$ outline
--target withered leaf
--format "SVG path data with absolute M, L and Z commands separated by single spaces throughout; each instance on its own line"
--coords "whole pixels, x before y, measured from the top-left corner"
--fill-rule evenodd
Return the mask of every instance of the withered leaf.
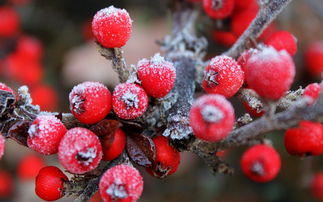
M 8 132 L 8 136 L 13 139 L 17 142 L 25 146 L 29 146 L 27 144 L 28 130 L 31 123 L 30 121 L 20 121 L 11 126 Z
M 14 104 L 16 100 L 15 95 L 10 92 L 2 90 L 0 90 L 0 117 Z
M 116 130 L 121 127 L 122 124 L 118 121 L 114 120 L 108 120 L 104 119 L 98 123 L 92 126 L 91 126 L 90 130 L 96 134 L 101 140 L 101 142 L 104 142 L 104 147 L 108 147 L 112 144 Z
M 145 167 L 152 167 L 156 157 L 156 151 L 154 143 L 151 138 L 142 134 L 138 133 L 133 133 L 135 134 L 130 134 L 127 138 L 126 150 L 132 160 L 133 161 L 139 165 Z

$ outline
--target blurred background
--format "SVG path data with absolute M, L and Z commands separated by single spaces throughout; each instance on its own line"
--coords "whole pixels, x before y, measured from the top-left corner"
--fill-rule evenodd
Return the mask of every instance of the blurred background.
M 102 8 L 112 5 L 121 8 L 126 8 L 133 20 L 133 31 L 131 39 L 124 48 L 125 57 L 128 65 L 137 63 L 139 59 L 152 56 L 160 51 L 156 41 L 161 39 L 171 31 L 171 18 L 165 1 L 137 0 L 84 0 L 80 1 L 64 0 L 47 1 L 41 0 L 0 0 L 0 81 L 10 86 L 15 90 L 22 85 L 28 85 L 34 104 L 38 104 L 45 111 L 53 111 L 68 112 L 68 93 L 73 86 L 83 81 L 99 81 L 107 85 L 111 91 L 118 82 L 116 74 L 112 71 L 111 63 L 100 56 L 96 49 L 96 45 L 91 33 L 91 20 L 95 13 Z M 224 201 L 228 202 L 271 201 L 293 202 L 302 201 L 315 201 L 310 191 L 309 186 L 312 176 L 323 168 L 323 157 L 314 157 L 301 158 L 288 155 L 283 144 L 283 130 L 267 135 L 282 156 L 282 169 L 278 177 L 270 183 L 260 184 L 252 182 L 243 175 L 239 167 L 240 156 L 246 148 L 239 148 L 225 152 L 221 158 L 225 159 L 236 171 L 233 176 L 217 175 L 213 176 L 210 169 L 198 158 L 187 152 L 181 153 L 181 163 L 178 171 L 174 175 L 162 180 L 149 176 L 141 169 L 145 184 L 144 190 L 140 201 L 145 202 L 167 202 Z M 293 1 L 258 41 L 263 41 L 274 32 L 280 30 L 286 30 L 292 33 L 297 39 L 298 50 L 294 58 L 297 69 L 297 74 L 293 86 L 294 90 L 301 86 L 305 87 L 308 83 L 319 82 L 323 65 L 319 67 L 313 67 L 304 56 L 311 48 L 313 43 L 323 40 L 323 0 L 318 0 Z M 40 156 L 10 140 L 6 142 L 5 154 L 0 163 L 0 201 L 14 201 L 21 202 L 42 201 L 34 194 L 34 179 L 39 169 L 45 165 L 58 165 L 56 155 L 48 156 Z M 200 1 L 191 4 L 201 11 L 197 26 L 198 34 L 207 38 L 209 42 L 207 58 L 217 55 L 228 49 L 239 35 L 233 35 L 230 30 L 230 23 L 236 14 L 246 11 L 237 9 L 233 15 L 222 21 L 212 20 L 205 15 Z M 241 115 L 246 112 L 242 105 L 233 99 L 237 115 Z M 321 55 L 317 60 L 323 64 L 323 45 L 321 45 Z M 65 198 L 59 201 L 70 201 L 74 198 Z M 92 201 L 101 201 L 97 195 Z

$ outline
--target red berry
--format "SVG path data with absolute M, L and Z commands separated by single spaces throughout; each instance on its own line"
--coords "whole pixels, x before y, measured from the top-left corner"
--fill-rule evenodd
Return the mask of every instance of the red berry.
M 180 162 L 180 153 L 170 145 L 167 138 L 163 136 L 158 136 L 152 139 L 155 145 L 156 151 L 156 158 L 154 164 L 152 168 L 146 168 L 146 169 L 151 175 L 162 178 L 170 175 L 176 172 L 177 169 Z
M 19 17 L 16 11 L 10 7 L 5 6 L 1 6 L 3 7 L 0 7 L 0 37 L 11 37 L 17 34 L 18 30 L 19 32 L 20 21 Z
M 47 155 L 53 154 L 57 153 L 59 144 L 62 138 L 67 131 L 67 130 L 62 122 L 54 116 L 50 115 L 39 115 L 30 126 L 28 132 L 28 136 L 27 140 L 28 146 L 29 147 L 38 152 Z
M 11 93 L 15 95 L 15 92 L 9 87 L 5 84 L 0 82 L 0 90 L 6 91 Z
M 1 159 L 4 153 L 5 145 L 5 139 L 1 133 L 0 134 L 0 159 Z
M 244 50 L 246 51 L 242 52 L 237 61 L 237 62 L 240 66 L 243 71 L 245 72 L 246 70 L 246 66 L 247 62 L 251 55 L 257 52 L 259 50 L 255 49 L 247 49 L 249 50 Z
M 90 202 L 102 202 L 102 201 L 99 191 L 97 191 L 91 198 L 89 201 Z
M 226 56 L 217 56 L 212 58 L 210 62 L 204 71 L 204 78 L 202 82 L 202 87 L 207 93 L 220 94 L 227 98 L 231 97 L 239 90 L 242 85 L 244 81 L 244 73 L 241 69 L 237 62 L 233 58 Z
M 260 117 L 264 115 L 265 113 L 266 112 L 262 109 L 259 109 L 255 108 L 248 103 L 249 102 L 243 101 L 242 103 L 244 107 L 248 113 L 255 117 Z
M 319 155 L 323 153 L 323 124 L 314 122 L 306 121 L 301 121 L 300 123 L 300 127 L 298 128 L 293 128 L 286 130 L 285 135 L 284 141 L 285 147 L 289 154 L 294 155 L 302 156 L 307 155 L 305 156 L 312 155 Z
M 6 171 L 1 169 L 0 172 L 0 198 L 6 198 L 10 196 L 12 194 L 13 190 L 14 183 L 13 178 L 10 173 Z
M 102 148 L 99 140 L 97 136 L 89 130 L 84 128 L 77 127 L 72 129 L 68 130 L 62 139 L 59 145 L 58 152 L 58 158 L 60 162 L 64 167 L 67 170 L 73 173 L 78 174 L 83 174 L 96 168 L 100 162 L 102 158 Z
M 204 10 L 209 17 L 216 19 L 222 19 L 227 17 L 232 13 L 234 6 L 234 0 L 203 0 L 203 6 Z
M 313 195 L 314 195 L 315 198 L 322 200 L 323 198 L 323 172 L 320 172 L 316 174 L 315 175 L 312 179 L 310 187 Z
M 124 150 L 126 142 L 126 136 L 124 132 L 120 129 L 117 129 L 117 130 L 114 135 L 114 138 L 112 143 L 106 143 L 104 137 L 101 140 L 102 147 L 103 153 L 103 158 L 101 159 L 108 161 L 112 160 L 118 157 Z
M 296 44 L 297 40 L 290 32 L 286 31 L 277 31 L 269 36 L 269 37 L 265 42 L 266 45 L 274 47 L 277 50 L 286 50 L 291 56 L 295 55 L 295 54 L 297 50 L 297 46 Z
M 314 76 L 320 77 L 323 73 L 323 41 L 319 41 L 313 43 L 308 46 L 305 52 L 305 63 L 307 68 L 310 73 Z
M 304 90 L 303 96 L 307 96 L 311 98 L 310 104 L 313 104 L 319 97 L 320 92 L 322 88 L 320 85 L 321 84 L 316 83 L 312 83 L 307 86 L 306 87 Z
M 103 46 L 107 48 L 118 48 L 124 46 L 129 39 L 132 31 L 132 21 L 128 13 L 125 9 L 121 9 L 110 6 L 110 7 L 102 9 L 96 13 L 93 19 L 92 24 L 92 31 L 97 41 Z
M 53 111 L 57 108 L 58 102 L 58 96 L 56 90 L 52 87 L 48 85 L 43 84 L 39 84 L 35 86 L 34 86 L 30 89 L 30 93 L 33 101 L 32 103 L 35 105 L 39 105 L 41 110 L 44 111 Z
M 48 201 L 52 201 L 57 200 L 63 197 L 64 182 L 68 181 L 68 179 L 66 175 L 58 168 L 54 166 L 46 166 L 48 167 L 43 167 L 39 172 L 36 178 L 35 185 L 35 191 L 38 196 L 39 197 L 44 200 Z
M 171 90 L 174 85 L 176 78 L 176 71 L 172 63 L 166 61 L 159 53 L 154 55 L 150 60 L 143 59 L 138 62 L 138 76 L 141 81 L 142 86 L 148 95 L 156 98 L 160 98 L 166 96 Z
M 257 9 L 259 8 L 258 4 L 256 0 L 235 0 L 234 5 L 235 8 L 233 9 L 237 10 L 241 11 L 239 10 L 252 9 Z
M 212 38 L 218 43 L 229 47 L 233 45 L 236 41 L 237 40 L 237 36 L 235 35 L 231 32 L 226 31 L 222 31 L 215 30 L 212 34 Z
M 247 177 L 256 182 L 262 182 L 262 183 L 270 181 L 274 179 L 277 175 L 279 171 L 281 166 L 281 162 L 279 153 L 273 148 L 270 146 L 262 144 L 258 145 L 256 145 L 251 147 L 247 150 L 246 150 L 242 156 L 241 161 L 241 168 L 243 172 Z
M 192 127 L 194 135 L 198 138 L 207 141 L 213 142 L 218 141 L 224 138 L 229 134 L 233 127 L 234 123 L 235 116 L 234 114 L 234 110 L 230 102 L 226 100 L 223 96 L 215 94 L 210 95 L 205 95 L 198 98 L 193 105 L 190 111 L 190 116 L 189 114 L 190 122 L 190 126 Z
M 248 94 L 248 96 L 242 96 L 242 103 L 247 112 L 252 115 L 256 117 L 261 117 L 265 112 L 263 104 L 260 99 L 258 94 L 254 91 L 251 89 L 244 88 L 244 92 Z
M 123 202 L 132 202 L 137 201 L 140 197 L 142 193 L 143 189 L 143 182 L 142 177 L 138 171 L 138 170 L 133 167 L 129 165 L 122 164 L 113 167 L 107 170 L 103 175 L 100 180 L 99 187 L 100 194 L 104 202 L 110 202 L 114 201 Z
M 43 47 L 41 42 L 36 38 L 28 36 L 24 36 L 18 39 L 16 50 L 18 55 L 19 55 L 26 58 L 27 59 L 35 61 L 39 61 L 42 57 L 43 53 Z
M 111 95 L 109 90 L 102 84 L 98 82 L 84 82 L 79 84 L 73 88 L 69 95 L 70 109 L 73 115 L 80 121 L 87 124 L 92 124 L 98 122 L 107 116 L 111 109 Z
M 148 97 L 146 93 L 143 88 L 138 85 L 131 83 L 123 83 L 116 86 L 112 97 L 112 103 L 113 109 L 117 116 L 124 119 L 133 119 L 141 116 L 146 110 L 148 106 Z
M 20 180 L 33 180 L 38 174 L 41 168 L 45 167 L 46 166 L 44 160 L 39 156 L 34 154 L 30 154 L 25 156 L 19 161 L 17 172 Z
M 233 17 L 232 15 L 231 25 L 231 29 L 233 33 L 237 36 L 240 36 L 247 28 L 252 21 L 256 16 L 258 11 L 258 9 L 248 9 L 238 12 L 234 13 Z
M 264 47 L 262 50 L 258 51 L 250 56 L 247 62 L 245 70 L 245 78 L 247 83 L 250 88 L 256 91 L 259 96 L 269 99 L 273 100 L 277 100 L 282 97 L 285 93 L 290 87 L 293 81 L 295 74 L 295 68 L 294 63 L 290 55 L 285 51 L 277 51 L 271 47 Z

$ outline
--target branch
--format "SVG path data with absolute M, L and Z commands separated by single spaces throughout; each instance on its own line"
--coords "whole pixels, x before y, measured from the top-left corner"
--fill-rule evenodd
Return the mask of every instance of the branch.
M 249 39 L 256 39 L 262 32 L 278 15 L 292 0 L 272 0 L 267 3 L 263 3 L 263 4 L 256 17 L 245 31 L 239 38 L 235 44 L 226 52 L 224 54 L 234 58 L 237 58 L 246 48 L 247 42 L 248 44 Z

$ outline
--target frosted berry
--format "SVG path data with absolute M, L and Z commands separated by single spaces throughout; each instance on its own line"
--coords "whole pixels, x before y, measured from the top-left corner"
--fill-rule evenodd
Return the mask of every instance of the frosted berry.
M 231 47 L 229 46 L 231 46 L 235 43 L 237 39 L 236 35 L 231 32 L 225 31 L 219 31 L 217 30 L 212 32 L 212 37 L 216 42 L 225 46 Z
M 305 52 L 305 63 L 308 70 L 313 76 L 320 77 L 323 73 L 323 41 L 318 41 L 313 43 L 308 46 Z
M 194 135 L 198 138 L 207 141 L 213 142 L 218 141 L 224 138 L 229 134 L 233 127 L 235 117 L 233 108 L 230 102 L 226 100 L 223 96 L 214 94 L 210 95 L 205 95 L 198 98 L 193 105 L 190 111 L 189 117 L 190 121 L 190 126 L 192 127 Z
M 21 56 L 26 58 L 27 59 L 36 61 L 41 59 L 43 54 L 43 46 L 41 42 L 36 38 L 28 36 L 24 36 L 20 38 L 19 39 L 17 42 L 16 52 Z
M 318 172 L 320 173 L 315 174 L 313 177 L 310 185 L 311 191 L 314 197 L 318 199 L 323 200 L 323 172 Z
M 17 34 L 19 30 L 20 22 L 20 21 L 19 17 L 17 13 L 13 8 L 5 6 L 1 6 L 0 9 L 0 37 L 11 37 Z
M 256 117 L 260 117 L 265 114 L 264 106 L 260 99 L 258 94 L 254 91 L 251 89 L 244 88 L 244 92 L 248 94 L 248 96 L 242 96 L 242 103 L 247 112 L 252 115 Z
M 227 17 L 232 13 L 234 6 L 234 0 L 203 0 L 203 6 L 204 10 L 209 17 L 216 19 L 222 19 Z
M 18 165 L 17 173 L 19 177 L 20 180 L 33 180 L 38 174 L 41 168 L 42 168 L 46 166 L 44 161 L 40 156 L 33 154 L 28 154 L 21 159 Z
M 245 79 L 248 87 L 256 91 L 259 96 L 265 98 L 273 100 L 277 100 L 282 97 L 285 93 L 290 87 L 293 81 L 295 74 L 295 66 L 293 61 L 290 55 L 285 51 L 277 51 L 271 47 L 264 47 L 263 49 L 251 55 L 247 62 L 245 70 Z
M 285 50 L 292 56 L 296 54 L 297 48 L 296 42 L 298 41 L 296 39 L 290 32 L 286 31 L 277 31 L 269 36 L 265 42 L 266 45 L 274 47 L 277 50 Z
M 0 82 L 0 90 L 6 91 L 11 93 L 15 95 L 15 92 L 9 87 L 5 84 Z
M 39 105 L 40 109 L 43 111 L 53 111 L 57 108 L 58 104 L 58 96 L 56 90 L 51 86 L 43 84 L 39 84 L 31 87 L 30 92 L 32 99 L 32 103 L 35 105 Z
M 98 82 L 84 82 L 79 84 L 73 88 L 69 95 L 70 109 L 72 113 L 80 122 L 88 124 L 92 124 L 98 122 L 104 118 L 110 112 L 111 108 L 111 95 L 109 90 L 102 84 Z
M 312 104 L 318 99 L 320 92 L 322 88 L 321 88 L 320 84 L 316 83 L 312 83 L 307 86 L 306 87 L 304 90 L 303 96 L 307 96 L 311 98 L 310 104 Z
M 114 138 L 112 143 L 107 143 L 109 142 L 105 141 L 104 136 L 101 140 L 102 147 L 103 153 L 103 158 L 101 159 L 108 161 L 112 160 L 118 157 L 124 150 L 126 142 L 126 136 L 124 132 L 120 129 L 117 129 L 117 130 L 114 135 Z
M 92 24 L 92 31 L 97 41 L 103 46 L 107 48 L 118 48 L 124 46 L 129 39 L 132 31 L 132 21 L 128 13 L 125 9 L 121 9 L 110 6 L 110 7 L 102 9 L 96 13 L 93 19 Z
M 63 123 L 58 119 L 54 116 L 50 115 L 39 115 L 33 122 L 30 126 L 28 132 L 28 136 L 27 141 L 28 147 L 42 154 L 48 155 L 57 153 L 58 149 L 58 146 L 62 138 L 67 131 L 67 130 Z
M 143 88 L 138 85 L 131 83 L 123 83 L 116 86 L 113 93 L 112 100 L 113 109 L 117 116 L 123 119 L 133 119 L 141 116 L 146 110 L 148 106 L 148 97 L 146 93 Z
M 129 165 L 122 164 L 113 167 L 107 170 L 103 175 L 100 180 L 99 185 L 99 190 L 103 201 L 106 202 L 118 201 L 119 202 L 133 202 L 137 201 L 140 197 L 142 193 L 143 189 L 143 182 L 142 177 L 138 171 L 138 170 L 133 167 Z
M 260 183 L 268 182 L 272 180 L 276 177 L 280 170 L 281 164 L 280 156 L 278 152 L 272 147 L 264 144 L 259 144 L 261 145 L 256 145 L 251 147 L 242 154 L 240 165 L 241 163 L 241 168 L 244 174 L 250 179 L 256 182 L 262 182 Z
M 243 71 L 245 72 L 246 70 L 246 65 L 248 60 L 251 56 L 253 54 L 257 52 L 259 50 L 255 49 L 247 49 L 249 50 L 244 50 L 246 51 L 242 52 L 237 61 L 237 62 L 240 66 Z
M 226 56 L 217 56 L 212 58 L 210 62 L 204 71 L 204 77 L 202 83 L 202 87 L 207 93 L 220 94 L 227 98 L 231 97 L 239 90 L 242 85 L 244 81 L 244 73 L 241 69 L 237 62 L 233 58 Z
M 64 182 L 67 182 L 68 180 L 67 176 L 58 168 L 54 166 L 46 166 L 48 167 L 43 167 L 39 172 L 36 178 L 35 183 L 35 191 L 38 196 L 39 197 L 44 200 L 48 201 L 52 201 L 57 200 L 63 197 Z
M 4 153 L 5 145 L 5 139 L 1 133 L 0 134 L 0 159 L 1 159 Z
M 301 121 L 299 127 L 297 128 L 293 128 L 286 130 L 285 135 L 284 141 L 285 147 L 289 154 L 294 155 L 302 156 L 315 155 L 319 155 L 323 153 L 323 124 L 314 122 L 306 121 Z
M 62 139 L 59 145 L 58 152 L 58 158 L 60 162 L 64 167 L 67 171 L 77 174 L 83 174 L 92 170 L 96 168 L 100 162 L 102 158 L 102 148 L 100 142 L 98 138 L 94 133 L 89 130 L 84 128 L 77 127 L 72 129 L 68 130 Z
M 158 53 L 153 56 L 150 60 L 143 59 L 138 62 L 138 77 L 141 81 L 141 85 L 144 89 L 148 95 L 156 98 L 160 98 L 166 96 L 170 92 L 174 85 L 176 78 L 176 72 L 174 67 L 172 63 L 167 61 Z
M 13 178 L 10 173 L 4 170 L 0 169 L 0 198 L 5 198 L 9 197 L 12 193 L 14 188 L 14 182 Z
M 158 136 L 152 139 L 155 145 L 156 151 L 156 158 L 154 164 L 152 168 L 146 168 L 146 169 L 151 175 L 162 178 L 170 175 L 176 172 L 180 162 L 180 153 L 170 145 L 168 140 L 166 137 L 162 136 Z

